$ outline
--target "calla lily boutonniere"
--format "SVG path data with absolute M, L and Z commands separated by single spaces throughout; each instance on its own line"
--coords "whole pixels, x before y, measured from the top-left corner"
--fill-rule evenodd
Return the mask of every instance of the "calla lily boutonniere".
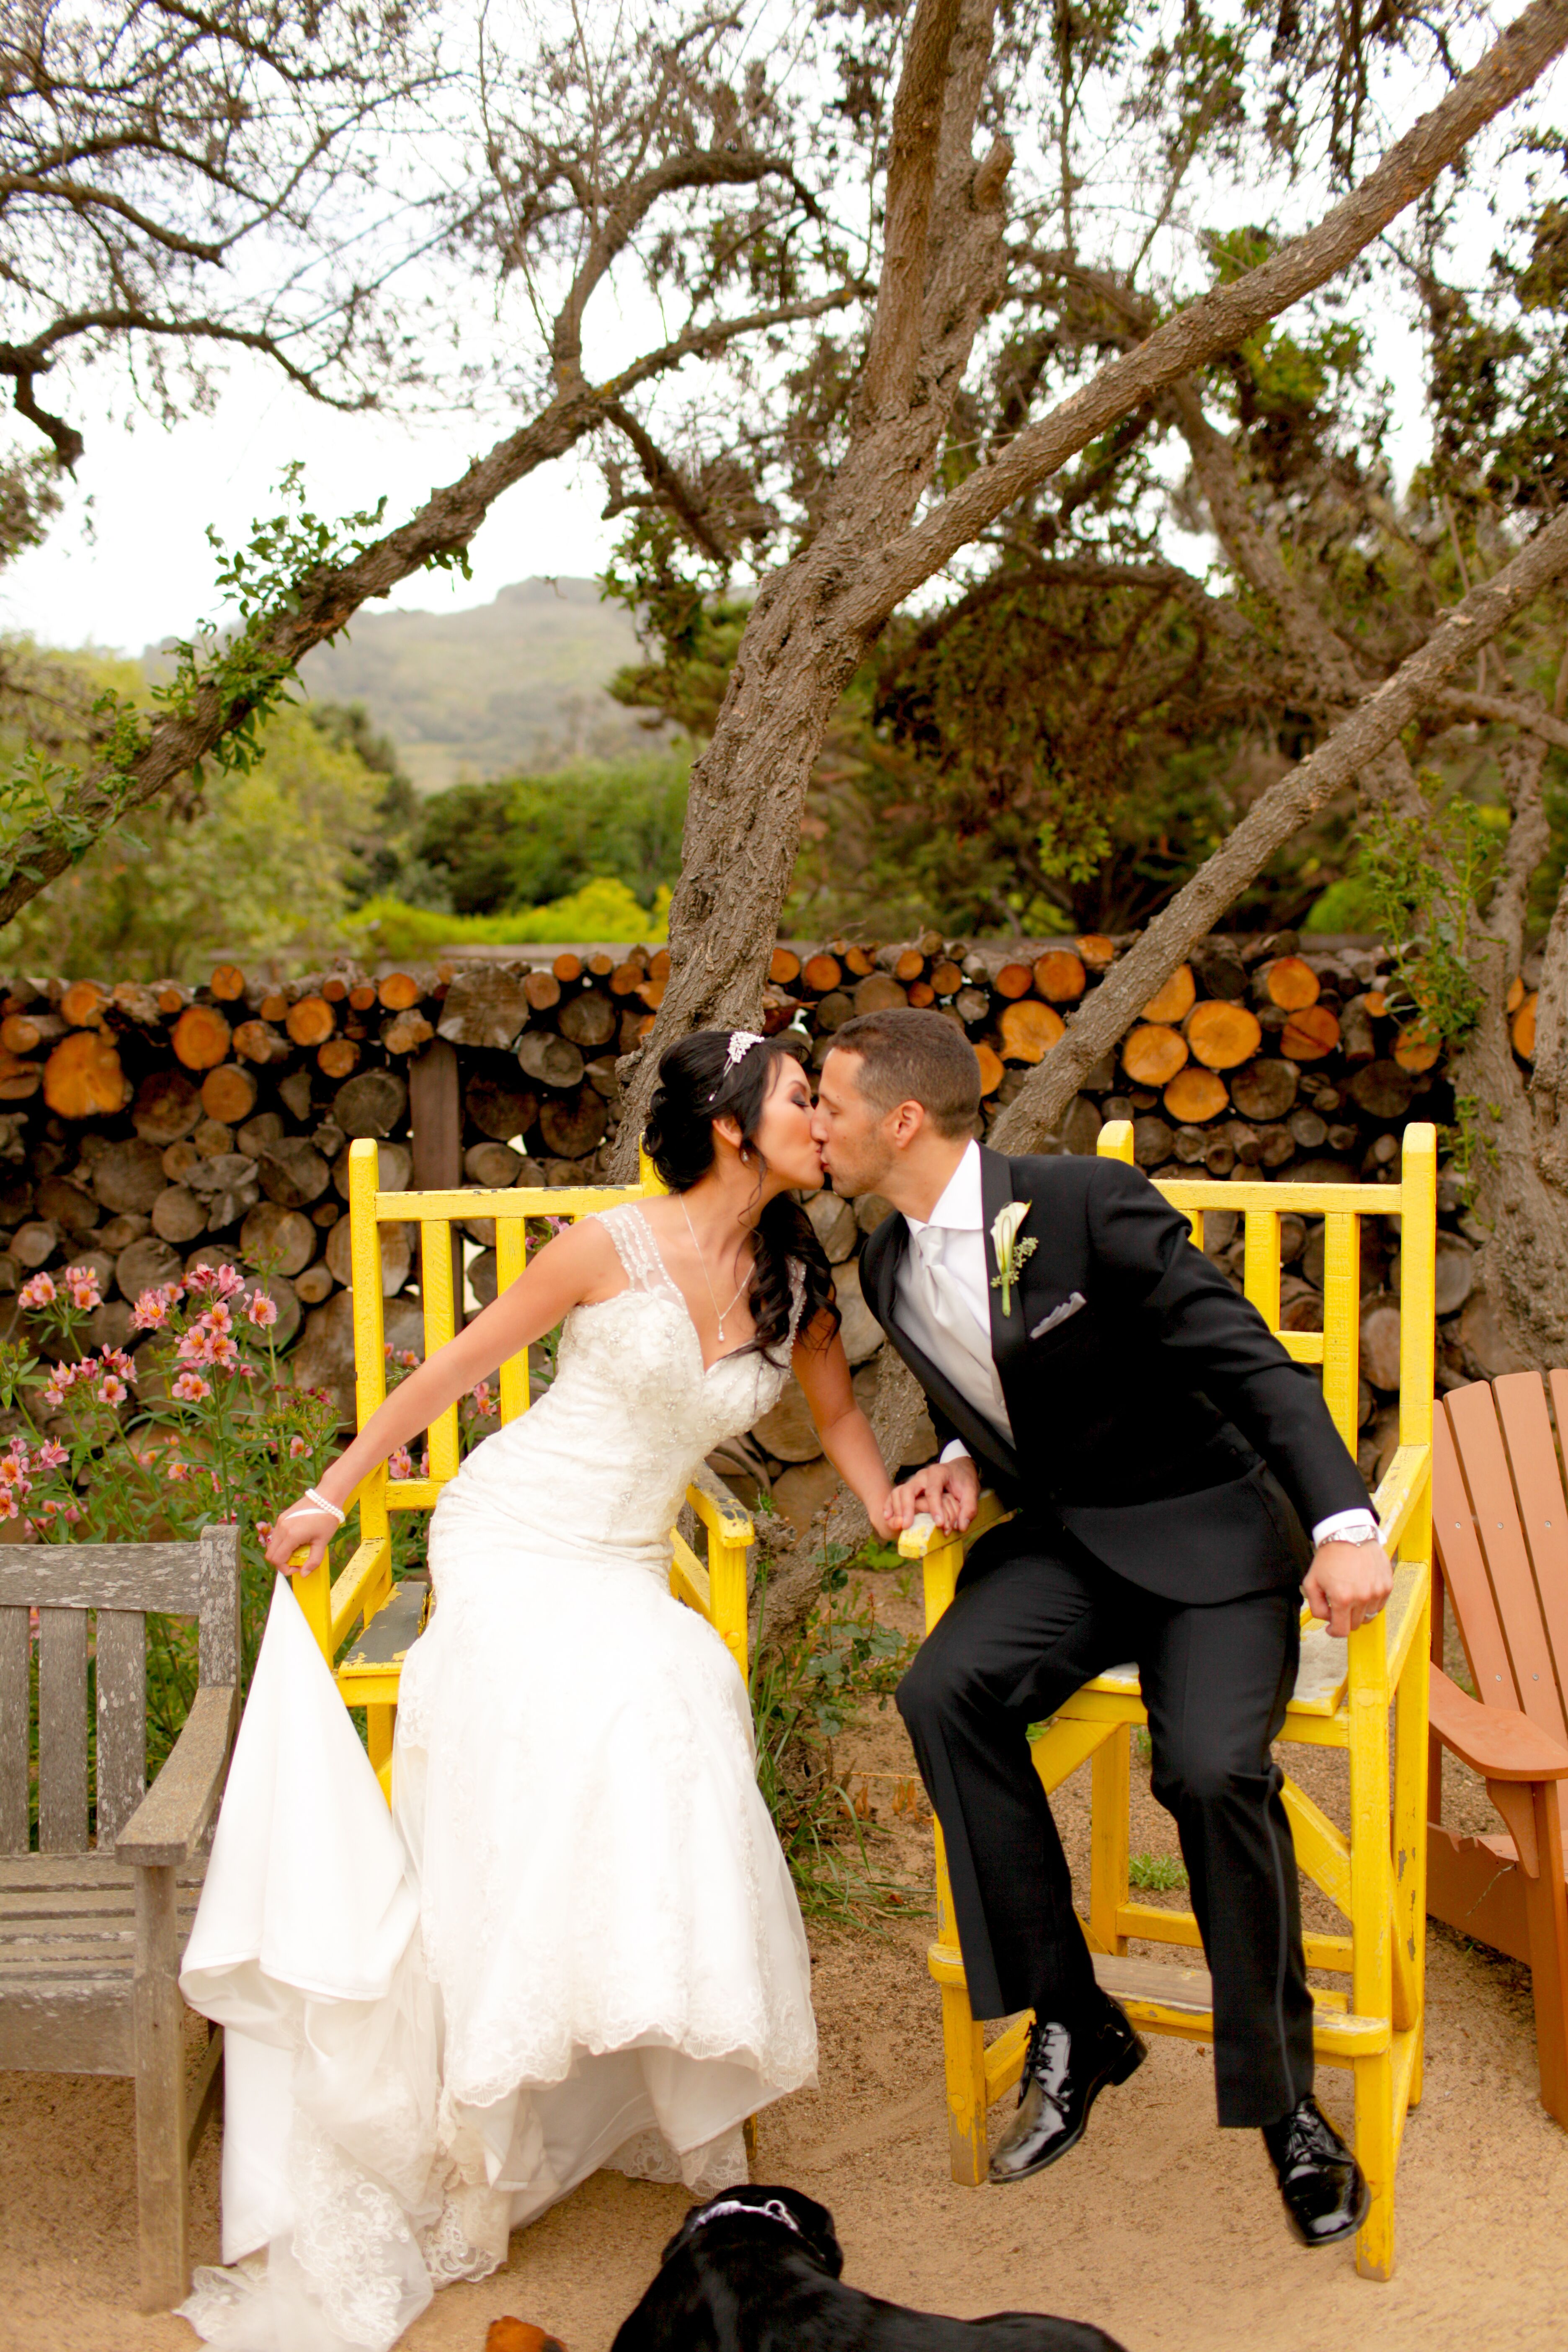
M 1012 1289 L 1020 1279 L 1022 1266 L 1037 1246 L 1034 1237 L 1018 1238 L 1019 1229 L 1030 1213 L 1031 1202 L 1013 1202 L 999 1211 L 990 1228 L 998 1269 L 991 1286 L 1001 1290 L 1003 1317 L 1010 1315 Z

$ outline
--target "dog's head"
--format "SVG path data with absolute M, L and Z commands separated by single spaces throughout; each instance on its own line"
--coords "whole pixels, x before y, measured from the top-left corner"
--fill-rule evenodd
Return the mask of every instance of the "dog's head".
M 837 2279 L 843 2272 L 843 2256 L 828 2210 L 788 2186 L 743 2185 L 727 2189 L 702 2206 L 693 2208 L 662 2252 L 661 2264 L 691 2246 L 705 2231 L 744 2223 L 773 2228 L 784 2237 L 797 2242 L 831 2277 Z

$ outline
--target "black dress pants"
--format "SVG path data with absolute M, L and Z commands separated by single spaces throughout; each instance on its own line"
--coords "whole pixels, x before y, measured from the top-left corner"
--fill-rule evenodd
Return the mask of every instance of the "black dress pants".
M 927 1790 L 942 1826 L 960 1941 L 974 2014 L 994 2019 L 1029 2009 L 1070 2024 L 1096 1999 L 1091 1959 L 1072 1905 L 1070 1875 L 1047 1801 L 1031 1760 L 1027 1731 L 1100 1672 L 1132 1658 L 1139 1666 L 1152 1742 L 1153 1794 L 1174 1819 L 1213 1984 L 1217 2106 L 1222 2126 L 1259 2126 L 1279 2119 L 1313 2089 L 1312 2004 L 1302 1956 L 1297 1867 L 1271 1744 L 1282 1727 L 1299 1658 L 1299 1593 L 1272 1589 L 1206 1607 L 1172 1602 L 1119 1578 L 1059 1528 L 1015 1519 L 982 1539 L 967 1561 L 952 1604 L 926 1640 L 897 1694 Z

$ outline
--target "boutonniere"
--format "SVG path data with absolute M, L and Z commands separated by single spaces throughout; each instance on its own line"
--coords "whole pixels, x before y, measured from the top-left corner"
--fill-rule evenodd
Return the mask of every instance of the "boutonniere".
M 1010 1315 L 1012 1288 L 1020 1281 L 1022 1267 L 1037 1245 L 1034 1237 L 1018 1238 L 1019 1229 L 1028 1215 L 1032 1202 L 1014 1202 L 1000 1210 L 990 1229 L 998 1271 L 993 1278 L 991 1286 L 1001 1290 L 1003 1317 Z

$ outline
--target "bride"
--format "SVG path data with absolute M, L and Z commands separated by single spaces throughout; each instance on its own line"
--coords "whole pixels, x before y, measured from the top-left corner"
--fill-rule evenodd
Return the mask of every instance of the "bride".
M 702 1457 L 773 1406 L 794 1364 L 828 1455 L 883 1528 L 889 1483 L 867 1421 L 855 1406 L 826 1255 L 790 1192 L 821 1183 L 808 1081 L 788 1050 L 748 1033 L 697 1032 L 665 1053 L 645 1144 L 669 1193 L 590 1215 L 547 1244 L 510 1288 L 401 1384 L 270 1537 L 276 1569 L 314 1567 L 363 1478 L 506 1359 L 563 1322 L 555 1381 L 535 1406 L 472 1452 L 432 1514 L 428 1557 L 437 1607 L 402 1669 L 391 1812 L 288 1584 L 279 1577 L 181 1980 L 189 2001 L 226 2026 L 222 2270 L 202 2270 L 184 2311 L 205 2340 L 244 2352 L 384 2352 L 447 2280 L 482 2277 L 505 2260 L 508 2235 L 602 2165 L 710 2194 L 744 2178 L 743 2118 L 816 2077 L 808 1953 L 786 1867 L 755 1784 L 748 1696 L 717 1633 L 668 1593 L 669 1529 Z

